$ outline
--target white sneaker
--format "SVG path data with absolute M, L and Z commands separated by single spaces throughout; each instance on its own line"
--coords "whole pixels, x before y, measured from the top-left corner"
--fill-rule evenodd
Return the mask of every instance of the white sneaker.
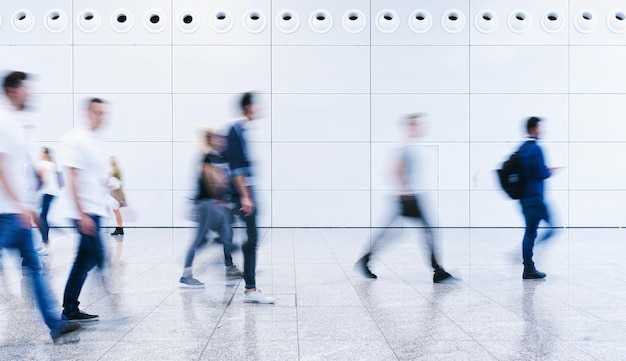
M 247 303 L 273 304 L 275 302 L 275 298 L 263 295 L 261 291 L 259 289 L 255 289 L 257 290 L 247 293 L 244 292 L 243 303 Z
M 43 246 L 36 250 L 39 256 L 48 256 L 50 252 L 49 253 L 49 249 Z

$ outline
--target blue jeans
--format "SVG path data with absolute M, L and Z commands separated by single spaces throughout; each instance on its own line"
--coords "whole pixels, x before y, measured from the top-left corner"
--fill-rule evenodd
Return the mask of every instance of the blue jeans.
M 533 250 L 537 236 L 537 232 L 539 224 L 542 220 L 546 221 L 551 226 L 552 226 L 549 213 L 546 205 L 542 198 L 538 197 L 531 198 L 525 198 L 520 200 L 522 211 L 525 221 L 526 226 L 522 246 L 524 270 L 531 271 L 535 270 L 535 266 L 532 258 L 533 256 Z M 539 241 L 546 241 L 553 235 L 553 230 L 550 228 L 546 234 Z
M 225 266 L 233 266 L 232 257 L 231 253 L 233 249 L 232 238 L 232 226 L 230 220 L 230 210 L 217 204 L 213 199 L 203 199 L 196 201 L 194 208 L 195 215 L 197 218 L 198 226 L 195 237 L 193 242 L 188 250 L 185 260 L 185 268 L 192 266 L 196 250 L 201 243 L 205 242 L 208 231 L 210 230 L 218 233 L 223 245 Z
M 256 254 L 258 242 L 258 234 L 256 221 L 258 206 L 254 197 L 253 189 L 249 187 L 248 189 L 250 196 L 253 201 L 254 207 L 253 212 L 247 216 L 240 210 L 241 206 L 240 198 L 233 199 L 235 206 L 233 214 L 241 218 L 246 223 L 247 239 L 242 245 L 242 250 L 244 261 L 243 277 L 245 282 L 245 289 L 251 289 L 256 288 L 255 274 L 256 266 Z
M 88 273 L 92 269 L 97 266 L 101 269 L 104 265 L 104 250 L 100 234 L 100 216 L 90 215 L 96 226 L 95 236 L 87 235 L 80 232 L 80 241 L 75 260 L 68 279 L 65 289 L 63 303 L 64 313 L 71 313 L 77 311 L 80 303 L 78 299 Z
M 47 219 L 48 214 L 51 204 L 55 197 L 55 196 L 48 194 L 44 194 L 42 197 L 42 201 L 40 217 L 41 224 L 40 226 L 40 230 L 42 237 L 42 242 L 47 243 L 49 239 L 49 225 Z
M 33 245 L 32 234 L 30 227 L 27 228 L 22 225 L 19 215 L 15 214 L 0 214 L 0 248 L 4 248 L 19 249 L 21 255 L 23 259 L 23 275 L 29 278 L 40 311 L 47 326 L 52 330 L 56 330 L 62 327 L 64 323 L 55 314 L 54 310 L 56 306 L 51 294 L 48 283 L 42 273 L 42 269 L 40 261 Z

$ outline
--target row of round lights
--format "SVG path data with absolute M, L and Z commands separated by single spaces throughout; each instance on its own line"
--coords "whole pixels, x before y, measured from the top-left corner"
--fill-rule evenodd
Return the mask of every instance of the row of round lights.
M 387 9 L 379 12 L 375 19 L 376 28 L 383 33 L 393 33 L 401 26 L 401 19 L 394 10 Z M 430 30 L 435 21 L 427 10 L 420 9 L 412 12 L 408 19 L 409 28 L 416 33 L 424 33 Z M 445 12 L 441 18 L 441 27 L 449 33 L 458 33 L 466 27 L 466 21 L 463 12 L 454 9 Z M 322 34 L 330 31 L 333 26 L 333 16 L 326 10 L 319 9 L 309 15 L 309 26 L 314 32 Z M 278 12 L 276 19 L 276 25 L 279 30 L 288 34 L 296 32 L 300 26 L 300 18 L 297 12 L 288 9 Z M 78 28 L 85 33 L 93 33 L 100 28 L 102 21 L 100 14 L 96 10 L 88 9 L 80 12 L 77 19 Z M 360 10 L 349 10 L 341 17 L 344 30 L 350 33 L 359 33 L 366 28 L 366 17 Z M 507 23 L 510 30 L 515 33 L 524 33 L 530 28 L 532 20 L 530 14 L 524 10 L 516 10 L 507 15 Z M 478 12 L 474 20 L 475 27 L 482 33 L 491 33 L 497 29 L 499 20 L 498 15 L 489 9 Z M 591 10 L 580 10 L 574 19 L 574 26 L 581 33 L 590 33 L 596 29 L 599 21 L 597 15 Z M 22 9 L 15 12 L 11 19 L 11 25 L 18 33 L 27 33 L 35 27 L 35 18 L 30 11 Z M 251 33 L 260 33 L 266 28 L 267 20 L 260 10 L 250 10 L 244 15 L 243 24 L 245 29 Z M 49 31 L 55 33 L 63 31 L 68 24 L 68 16 L 61 10 L 55 9 L 49 11 L 45 16 L 44 24 Z M 540 20 L 542 28 L 549 33 L 556 33 L 562 30 L 565 24 L 562 14 L 556 10 L 549 10 L 543 14 Z M 234 24 L 233 16 L 227 10 L 217 10 L 211 16 L 211 26 L 217 33 L 225 33 L 231 30 Z M 144 25 L 147 30 L 153 33 L 159 33 L 167 27 L 167 18 L 161 10 L 151 10 L 145 14 Z M 111 17 L 111 25 L 114 30 L 121 33 L 128 32 L 134 25 L 133 15 L 127 10 L 116 10 Z M 192 33 L 199 29 L 200 23 L 198 14 L 192 10 L 185 10 L 179 14 L 177 23 L 180 30 L 185 33 Z M 626 33 L 626 13 L 622 10 L 615 10 L 606 17 L 607 27 L 614 33 Z M 3 20 L 0 16 L 0 27 Z

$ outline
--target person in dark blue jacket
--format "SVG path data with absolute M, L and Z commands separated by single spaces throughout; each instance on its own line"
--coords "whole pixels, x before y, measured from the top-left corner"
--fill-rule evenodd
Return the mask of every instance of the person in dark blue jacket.
M 521 206 L 526 225 L 525 232 L 522 244 L 524 271 L 523 272 L 523 279 L 532 279 L 545 278 L 546 274 L 537 270 L 533 261 L 533 250 L 537 234 L 539 223 L 543 220 L 550 223 L 550 218 L 548 208 L 544 200 L 544 180 L 552 175 L 554 168 L 549 168 L 546 166 L 542 150 L 537 141 L 541 133 L 540 118 L 536 117 L 529 117 L 526 126 L 528 134 L 528 138 L 519 150 L 518 154 L 520 165 L 520 172 L 523 185 L 522 195 L 520 199 Z M 548 237 L 553 233 L 548 230 Z M 542 241 L 548 238 L 543 236 Z

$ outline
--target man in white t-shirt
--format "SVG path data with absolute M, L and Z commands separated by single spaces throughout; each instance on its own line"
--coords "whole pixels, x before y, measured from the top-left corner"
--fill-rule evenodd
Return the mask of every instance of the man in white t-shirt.
M 100 218 L 107 216 L 106 201 L 108 194 L 107 182 L 109 177 L 109 169 L 108 156 L 105 151 L 104 144 L 98 132 L 103 122 L 105 111 L 104 102 L 98 98 L 91 98 L 87 106 L 87 117 L 88 121 L 85 127 L 74 129 L 64 137 L 61 151 L 60 164 L 67 172 L 67 182 L 71 195 L 72 211 L 70 215 L 75 221 L 80 237 L 77 253 L 65 288 L 63 303 L 64 310 L 62 316 L 66 320 L 79 322 L 98 321 L 98 316 L 85 313 L 78 308 L 79 304 L 78 299 L 89 271 L 97 266 L 102 269 L 105 261 L 103 244 L 100 235 Z
M 41 264 L 33 245 L 31 225 L 33 221 L 33 206 L 34 196 L 33 191 L 29 186 L 36 177 L 28 152 L 24 123 L 19 121 L 21 118 L 20 113 L 25 109 L 28 95 L 25 84 L 28 75 L 22 72 L 13 72 L 4 77 L 3 86 L 7 101 L 0 105 L 0 248 L 7 248 L 18 249 L 23 259 L 22 263 L 24 275 L 30 278 L 36 300 L 45 322 L 50 329 L 50 334 L 55 342 L 63 335 L 76 330 L 79 326 L 70 324 L 54 315 L 54 302 L 51 296 L 48 284 L 42 273 Z

